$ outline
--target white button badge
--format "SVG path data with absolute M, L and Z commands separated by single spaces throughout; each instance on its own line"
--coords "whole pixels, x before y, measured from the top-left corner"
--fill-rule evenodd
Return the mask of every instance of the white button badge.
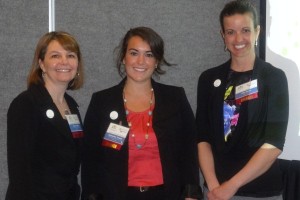
M 118 113 L 116 111 L 112 111 L 110 114 L 110 118 L 113 120 L 117 119 L 118 117 Z
M 221 84 L 221 80 L 220 79 L 216 79 L 214 82 L 214 86 L 217 87 L 219 87 Z
M 47 117 L 50 118 L 50 119 L 54 117 L 54 112 L 50 109 L 49 108 L 46 112 Z

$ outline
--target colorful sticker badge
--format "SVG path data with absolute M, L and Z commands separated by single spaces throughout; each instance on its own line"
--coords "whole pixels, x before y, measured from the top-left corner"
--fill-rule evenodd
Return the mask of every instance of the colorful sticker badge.
M 236 86 L 235 91 L 235 98 L 237 103 L 240 104 L 243 102 L 254 99 L 258 98 L 258 94 L 257 79 L 245 83 L 238 86 Z
M 68 114 L 70 115 L 65 115 L 66 118 L 68 122 L 70 129 L 72 133 L 72 137 L 75 138 L 82 138 L 83 136 L 83 130 L 81 124 L 77 115 L 78 114 Z
M 104 146 L 112 148 L 118 150 L 120 150 L 129 131 L 129 128 L 117 124 L 111 123 L 110 123 L 108 128 L 105 134 L 102 142 L 102 146 Z

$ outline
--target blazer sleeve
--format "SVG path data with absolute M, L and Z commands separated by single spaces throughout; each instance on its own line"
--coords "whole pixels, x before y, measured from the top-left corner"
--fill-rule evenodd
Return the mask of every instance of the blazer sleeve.
M 283 146 L 285 141 L 286 132 L 288 121 L 289 106 L 288 89 L 287 79 L 283 71 L 279 69 L 271 71 L 268 75 L 267 81 L 266 83 L 268 99 L 267 106 L 268 113 L 267 118 L 265 129 L 266 136 L 264 141 L 273 145 L 282 150 L 283 150 Z
M 20 199 L 29 200 L 33 199 L 32 182 L 32 162 L 34 144 L 34 140 L 35 134 L 37 130 L 37 118 L 35 115 L 34 106 L 32 102 L 29 98 L 18 98 L 14 99 L 9 108 L 7 116 L 7 157 L 8 163 L 9 185 L 7 196 L 8 199 Z
M 184 133 L 182 137 L 183 149 L 184 149 L 183 154 L 184 173 L 183 173 L 186 185 L 185 186 L 184 196 L 197 199 L 202 199 L 202 193 L 199 182 L 199 171 L 197 153 L 197 139 L 196 141 L 197 134 L 195 122 L 195 118 L 191 107 L 186 96 L 185 92 L 182 87 L 180 91 L 181 100 L 182 104 L 181 109 L 183 124 L 183 131 Z
M 100 142 L 101 140 L 99 131 L 101 122 L 100 123 L 100 118 L 98 114 L 100 113 L 99 108 L 100 110 L 99 103 L 100 99 L 93 94 L 85 116 L 84 123 L 84 129 L 85 135 L 83 141 L 83 150 L 81 172 L 82 198 L 83 199 L 87 199 L 91 198 L 91 195 L 101 194 L 103 175 L 102 177 L 103 172 L 101 162 L 101 156 L 98 155 L 103 155 L 102 151 L 101 153 Z
M 197 138 L 198 142 L 209 142 L 209 132 L 210 134 L 209 125 L 208 111 L 209 107 L 209 94 L 210 94 L 209 90 L 210 90 L 208 82 L 208 78 L 209 76 L 205 72 L 200 75 L 198 82 L 197 91 L 197 100 L 196 119 L 196 124 L 198 133 Z

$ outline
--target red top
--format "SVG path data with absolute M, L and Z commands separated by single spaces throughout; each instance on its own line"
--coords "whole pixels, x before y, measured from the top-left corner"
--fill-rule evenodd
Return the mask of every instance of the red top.
M 156 136 L 152 127 L 152 116 L 149 116 L 150 109 L 143 112 L 135 112 L 129 111 L 127 116 L 127 120 L 131 123 L 129 134 L 129 149 L 128 172 L 128 186 L 152 186 L 159 185 L 163 184 L 163 178 L 159 150 Z M 146 141 L 145 137 L 148 131 L 149 138 Z M 149 129 L 146 125 L 150 119 L 150 124 Z M 140 148 L 136 147 L 141 144 Z M 132 136 L 134 133 L 134 137 Z

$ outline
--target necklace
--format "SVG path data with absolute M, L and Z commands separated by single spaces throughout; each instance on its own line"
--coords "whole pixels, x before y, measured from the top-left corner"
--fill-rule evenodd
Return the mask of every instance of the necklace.
M 148 119 L 146 124 L 146 128 L 145 139 L 143 143 L 144 144 L 137 144 L 135 138 L 135 134 L 131 131 L 131 136 L 133 139 L 134 144 L 137 149 L 141 149 L 144 145 L 145 146 L 149 137 L 149 132 L 150 122 L 152 118 L 152 111 L 153 97 L 154 91 L 152 87 L 151 89 L 151 97 L 149 103 Z M 132 122 L 128 121 L 129 110 L 128 109 L 126 104 L 127 102 L 127 100 L 125 96 L 125 92 L 123 90 L 123 96 L 124 106 L 127 118 L 128 125 L 131 130 L 132 125 Z
M 66 117 L 64 116 L 70 114 L 70 113 L 67 103 L 65 99 L 64 98 L 62 103 L 60 103 L 58 102 L 53 100 L 54 103 L 57 107 L 61 114 L 64 119 Z

